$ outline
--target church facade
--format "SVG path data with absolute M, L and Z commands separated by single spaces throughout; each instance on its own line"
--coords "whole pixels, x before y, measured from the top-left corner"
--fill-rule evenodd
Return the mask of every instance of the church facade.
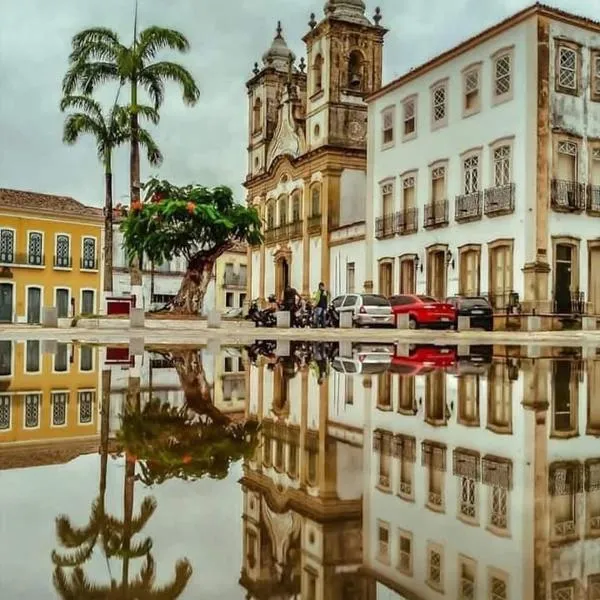
M 381 88 L 383 39 L 386 31 L 380 24 L 381 16 L 378 10 L 371 21 L 366 14 L 363 0 L 329 0 L 324 7 L 324 18 L 319 22 L 311 15 L 308 32 L 303 39 L 306 46 L 306 60 L 302 57 L 296 65 L 296 55 L 288 48 L 279 23 L 272 45 L 262 57 L 262 68 L 256 62 L 252 78 L 247 83 L 249 120 L 248 145 L 247 201 L 260 212 L 264 223 L 264 242 L 248 250 L 248 299 L 264 299 L 274 292 L 279 298 L 288 284 L 307 297 L 322 280 L 333 295 L 372 287 L 372 282 L 365 282 L 365 254 L 367 106 L 364 98 Z

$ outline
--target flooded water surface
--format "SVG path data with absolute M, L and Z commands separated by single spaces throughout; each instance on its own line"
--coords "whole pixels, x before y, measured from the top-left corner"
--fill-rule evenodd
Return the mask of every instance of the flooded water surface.
M 247 347 L 133 347 L 26 340 L 0 343 L 0 596 L 1 600 L 89 599 L 426 600 L 442 598 L 500 600 L 600 600 L 600 356 L 596 349 L 504 346 L 456 346 L 258 341 Z

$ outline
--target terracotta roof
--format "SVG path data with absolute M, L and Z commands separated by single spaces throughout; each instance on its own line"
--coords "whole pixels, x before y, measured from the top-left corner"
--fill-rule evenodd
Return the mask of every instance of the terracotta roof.
M 62 464 L 69 462 L 80 456 L 99 452 L 100 439 L 98 435 L 76 439 L 60 439 L 48 441 L 16 443 L 6 443 L 0 445 L 0 470 Z
M 404 74 L 388 83 L 365 98 L 366 102 L 371 102 L 411 81 L 425 73 L 470 50 L 480 44 L 502 33 L 534 15 L 538 14 L 566 22 L 572 25 L 600 31 L 600 22 L 556 8 L 552 7 L 540 2 L 536 2 L 504 19 L 490 27 L 485 29 L 420 65 L 411 69 Z
M 45 194 L 29 191 L 8 189 L 0 188 L 0 208 L 4 208 L 20 210 L 31 211 L 42 214 L 56 215 L 74 217 L 89 220 L 103 220 L 103 212 L 101 208 L 87 206 L 83 204 L 71 197 Z

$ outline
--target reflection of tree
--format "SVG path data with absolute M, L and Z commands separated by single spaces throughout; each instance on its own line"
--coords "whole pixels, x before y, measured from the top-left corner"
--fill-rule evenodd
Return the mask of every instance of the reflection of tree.
M 86 526 L 80 528 L 74 526 L 66 515 L 59 516 L 56 521 L 57 539 L 67 552 L 53 551 L 52 558 L 55 568 L 53 579 L 54 585 L 61 598 L 68 600 L 123 600 L 140 598 L 162 600 L 178 598 L 184 590 L 192 574 L 192 567 L 186 559 L 177 562 L 173 580 L 162 586 L 155 585 L 155 562 L 151 553 L 152 541 L 149 537 L 137 542 L 132 539 L 141 532 L 156 510 L 156 499 L 149 497 L 144 498 L 137 517 L 133 513 L 134 488 L 136 459 L 134 455 L 126 453 L 124 492 L 124 518 L 120 520 L 106 513 L 105 502 L 109 435 L 110 371 L 103 371 L 103 396 L 101 422 L 101 460 L 99 497 L 93 502 L 90 518 Z M 110 578 L 110 584 L 98 585 L 90 582 L 81 566 L 90 559 L 100 539 Z M 126 412 L 139 412 L 140 398 L 139 380 L 131 377 Z M 110 558 L 118 558 L 123 562 L 120 583 L 111 573 Z M 137 558 L 145 559 L 138 575 L 130 581 L 129 569 L 131 560 Z

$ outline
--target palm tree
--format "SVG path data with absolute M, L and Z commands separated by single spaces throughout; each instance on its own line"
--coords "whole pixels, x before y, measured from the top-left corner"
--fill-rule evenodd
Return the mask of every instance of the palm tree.
M 129 85 L 130 97 L 130 203 L 136 207 L 140 202 L 140 164 L 139 145 L 141 141 L 138 116 L 141 112 L 137 93 L 141 90 L 146 91 L 156 111 L 164 102 L 165 82 L 170 81 L 180 86 L 184 102 L 189 105 L 195 105 L 201 93 L 189 71 L 179 64 L 171 61 L 156 61 L 156 56 L 162 50 L 173 50 L 183 53 L 189 51 L 190 45 L 186 37 L 176 30 L 155 26 L 151 26 L 138 33 L 137 26 L 137 4 L 136 0 L 133 41 L 131 45 L 123 44 L 117 33 L 107 28 L 97 27 L 86 29 L 75 35 L 72 40 L 72 51 L 69 58 L 69 68 L 63 80 L 63 94 L 69 95 L 79 88 L 85 95 L 91 95 L 99 85 L 112 81 Z M 138 260 L 134 260 L 131 269 L 132 295 L 136 296 L 142 283 Z
M 104 292 L 112 292 L 113 244 L 112 162 L 113 151 L 131 138 L 130 113 L 129 107 L 114 105 L 108 114 L 103 113 L 100 104 L 88 96 L 74 95 L 65 95 L 62 100 L 60 106 L 61 111 L 72 110 L 65 120 L 63 132 L 63 142 L 70 145 L 75 144 L 83 134 L 95 137 L 98 157 L 104 166 L 105 188 L 105 197 L 104 214 L 105 222 L 104 261 L 105 269 Z M 149 132 L 143 128 L 138 131 L 139 142 L 146 149 L 148 161 L 156 167 L 162 163 L 163 157 L 158 147 Z M 158 124 L 159 118 L 158 111 L 149 106 L 138 106 L 138 112 L 154 124 Z

